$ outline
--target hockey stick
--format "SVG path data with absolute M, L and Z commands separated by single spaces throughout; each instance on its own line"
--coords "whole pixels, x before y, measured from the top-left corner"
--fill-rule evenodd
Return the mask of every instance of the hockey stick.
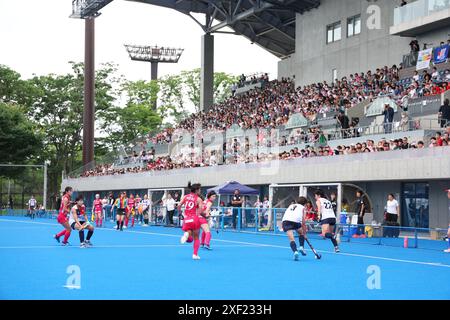
M 307 243 L 311 249 L 314 254 L 316 259 L 320 260 L 322 258 L 321 254 L 316 251 L 312 245 L 307 237 L 305 237 L 305 239 Z

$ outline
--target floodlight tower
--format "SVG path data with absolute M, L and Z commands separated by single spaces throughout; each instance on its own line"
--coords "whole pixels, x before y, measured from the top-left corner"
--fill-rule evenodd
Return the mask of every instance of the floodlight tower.
M 154 46 L 124 45 L 132 61 L 142 61 L 151 63 L 151 80 L 158 80 L 158 63 L 178 63 L 179 60 L 184 50 L 184 49 L 169 48 Z
M 178 63 L 179 60 L 184 50 L 179 48 L 169 48 L 154 46 L 127 45 L 126 45 L 125 47 L 132 61 L 137 61 L 150 62 L 151 66 L 151 80 L 158 80 L 158 63 Z M 153 108 L 156 110 L 157 104 L 156 100 L 153 104 Z
M 94 161 L 94 138 L 95 130 L 94 125 L 95 121 L 94 117 L 95 113 L 95 35 L 95 18 L 100 15 L 99 10 L 101 9 L 113 1 L 114 0 L 72 0 L 72 13 L 69 18 L 85 19 L 85 48 L 84 71 L 84 99 L 83 122 L 83 144 L 82 149 L 83 165 L 86 166 Z

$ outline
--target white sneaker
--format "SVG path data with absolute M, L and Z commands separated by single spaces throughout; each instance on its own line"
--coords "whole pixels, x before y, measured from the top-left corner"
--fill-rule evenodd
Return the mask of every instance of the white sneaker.
M 450 253 L 450 248 L 443 251 L 446 253 Z
M 86 244 L 84 242 L 80 244 L 80 248 L 87 248 Z
M 200 260 L 200 257 L 199 256 L 194 254 L 192 257 L 193 260 Z
M 181 238 L 180 241 L 181 244 L 185 244 L 188 239 L 190 234 L 188 233 L 190 232 L 185 232 Z
M 124 224 L 123 229 L 127 229 L 127 226 L 125 225 Z
M 148 227 L 148 224 L 144 224 L 141 226 L 145 227 Z

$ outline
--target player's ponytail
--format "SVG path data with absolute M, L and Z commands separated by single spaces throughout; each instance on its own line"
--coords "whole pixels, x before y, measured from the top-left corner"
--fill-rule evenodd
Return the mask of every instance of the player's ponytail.
M 189 188 L 190 192 L 195 193 L 199 190 L 201 189 L 201 184 L 198 183 L 192 184 L 190 180 L 188 183 L 188 190 Z
M 69 192 L 73 190 L 73 188 L 69 186 L 67 186 L 64 191 L 63 194 L 63 196 Z

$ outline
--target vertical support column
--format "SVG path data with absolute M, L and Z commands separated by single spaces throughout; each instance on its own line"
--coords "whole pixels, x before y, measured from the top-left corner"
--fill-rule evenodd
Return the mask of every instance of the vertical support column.
M 94 135 L 95 93 L 95 18 L 87 18 L 85 21 L 85 51 L 84 74 L 84 100 L 83 123 L 83 165 L 85 166 L 94 160 Z
M 43 198 L 43 202 L 44 210 L 48 209 L 47 208 L 47 162 L 45 162 L 44 165 L 44 183 Z M 58 207 L 57 209 L 59 209 Z
M 158 62 L 156 61 L 152 61 L 151 64 L 151 80 L 154 81 L 158 80 Z M 157 108 L 157 102 L 156 100 L 152 102 L 153 106 L 153 109 L 156 110 Z
M 158 62 L 153 62 L 155 61 L 151 62 L 151 80 L 157 80 L 158 78 Z
M 340 221 L 340 217 L 342 210 L 342 202 L 343 196 L 342 194 L 343 190 L 342 185 L 340 182 L 337 187 L 337 222 L 339 225 Z
M 213 94 L 214 72 L 214 36 L 210 34 L 206 34 L 202 36 L 201 45 L 201 69 L 200 82 L 201 80 L 200 89 L 200 110 L 207 111 L 213 104 Z

